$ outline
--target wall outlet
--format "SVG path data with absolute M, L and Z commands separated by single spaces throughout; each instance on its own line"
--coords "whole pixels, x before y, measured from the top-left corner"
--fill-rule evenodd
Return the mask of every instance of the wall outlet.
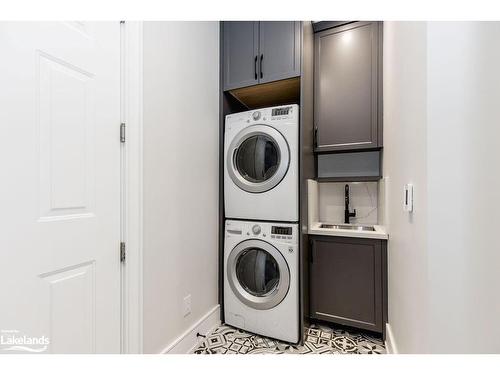
M 185 317 L 191 314 L 191 296 L 190 294 L 186 296 L 185 296 L 183 300 L 183 316 Z

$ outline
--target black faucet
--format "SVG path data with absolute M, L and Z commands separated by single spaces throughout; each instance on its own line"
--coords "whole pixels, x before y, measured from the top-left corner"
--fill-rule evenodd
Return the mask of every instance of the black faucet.
M 349 186 L 347 183 L 345 186 L 345 209 L 344 213 L 345 213 L 344 223 L 349 224 L 350 222 L 350 218 L 356 216 L 356 210 L 354 209 L 352 213 L 349 210 Z

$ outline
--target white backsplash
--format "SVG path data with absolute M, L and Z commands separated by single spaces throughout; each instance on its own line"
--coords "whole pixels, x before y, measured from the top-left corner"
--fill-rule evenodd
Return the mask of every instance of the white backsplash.
M 356 217 L 350 219 L 351 223 L 370 224 L 378 224 L 378 182 L 348 182 L 350 189 L 350 203 L 349 207 L 351 212 L 356 208 Z M 346 183 L 319 183 L 319 218 L 320 222 L 337 223 L 344 223 L 344 188 Z

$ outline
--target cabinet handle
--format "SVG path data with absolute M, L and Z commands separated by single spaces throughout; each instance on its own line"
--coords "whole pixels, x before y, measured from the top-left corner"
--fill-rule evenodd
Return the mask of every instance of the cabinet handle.
M 313 144 L 314 148 L 317 148 L 318 146 L 318 127 L 316 126 L 315 125 L 314 129 Z
M 260 77 L 262 80 L 263 76 L 263 54 L 261 54 L 260 61 Z
M 254 72 L 255 80 L 259 79 L 258 78 L 257 71 L 257 63 L 258 57 L 256 54 L 254 61 Z

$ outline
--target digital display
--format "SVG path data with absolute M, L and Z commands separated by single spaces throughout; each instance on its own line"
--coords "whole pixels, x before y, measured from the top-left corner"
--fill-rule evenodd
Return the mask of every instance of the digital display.
M 291 107 L 282 107 L 278 108 L 274 108 L 272 111 L 272 116 L 276 116 L 287 115 L 289 114 Z
M 283 235 L 287 235 L 291 236 L 292 234 L 292 227 L 282 227 L 272 226 L 271 230 L 271 234 Z

